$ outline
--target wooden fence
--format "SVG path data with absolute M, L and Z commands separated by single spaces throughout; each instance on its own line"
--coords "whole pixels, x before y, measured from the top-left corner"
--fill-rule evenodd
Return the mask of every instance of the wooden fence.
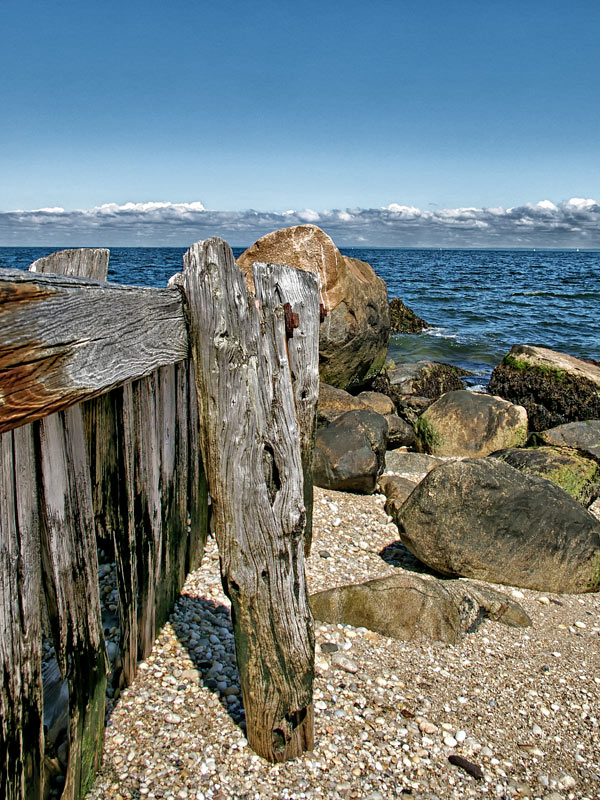
M 0 695 L 0 798 L 44 797 L 44 707 L 42 673 L 42 627 L 50 629 L 60 673 L 67 680 L 69 694 L 68 759 L 63 798 L 81 798 L 90 787 L 102 755 L 107 667 L 98 585 L 98 546 L 116 562 L 119 603 L 121 684 L 130 683 L 172 608 L 187 573 L 201 562 L 207 531 L 209 490 L 224 587 L 232 603 L 232 615 L 249 744 L 264 758 L 280 762 L 313 747 L 312 692 L 314 641 L 304 573 L 304 548 L 310 545 L 312 494 L 311 458 L 318 387 L 318 283 L 315 275 L 272 264 L 254 264 L 255 296 L 250 293 L 227 244 L 215 238 L 195 244 L 184 256 L 184 269 L 164 290 L 106 284 L 108 250 L 65 251 L 35 262 L 28 272 L 0 269 L 0 663 L 3 679 Z

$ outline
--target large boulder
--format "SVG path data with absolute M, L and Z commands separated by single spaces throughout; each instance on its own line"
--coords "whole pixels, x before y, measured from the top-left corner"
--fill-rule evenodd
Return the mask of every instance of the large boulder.
M 463 576 L 491 582 L 553 592 L 587 592 L 600 590 L 600 523 L 564 491 L 548 480 L 518 471 L 498 459 L 486 458 L 449 462 L 431 471 L 415 489 L 394 516 L 402 543 L 420 560 L 436 571 L 449 576 Z
M 316 485 L 326 489 L 364 493 L 369 494 L 375 491 L 377 480 L 384 468 L 388 426 L 384 417 L 370 410 L 366 409 L 346 412 L 336 419 L 327 427 L 319 429 L 316 434 L 313 467 L 313 480 Z
M 237 262 L 251 283 L 252 264 L 257 261 L 283 264 L 319 274 L 321 301 L 326 315 L 321 324 L 319 335 L 320 375 L 322 381 L 340 388 L 360 385 L 378 374 L 384 364 L 388 347 L 390 328 L 389 308 L 385 282 L 377 276 L 369 264 L 342 255 L 328 235 L 314 225 L 301 225 L 272 232 L 258 240 L 239 257 Z
M 398 334 L 414 334 L 419 333 L 430 327 L 426 321 L 416 315 L 414 311 L 403 303 L 399 298 L 392 298 L 389 303 L 390 311 L 391 332 Z
M 600 462 L 600 420 L 587 420 L 564 424 L 547 430 L 534 433 L 531 438 L 534 444 L 543 444 L 553 446 L 574 448 L 587 456 L 589 456 Z
M 527 439 L 527 415 L 524 408 L 487 394 L 480 394 L 464 390 L 448 392 L 433 403 L 419 418 L 416 425 L 416 445 L 418 450 L 439 456 L 459 456 L 474 457 L 485 456 L 499 449 L 524 445 Z
M 600 468 L 595 461 L 579 454 L 576 450 L 563 447 L 540 446 L 523 449 L 512 448 L 495 452 L 493 456 L 502 460 L 518 470 L 543 477 L 553 482 L 586 507 L 592 503 L 600 492 Z
M 361 391 L 356 397 L 374 411 L 382 415 L 386 416 L 391 414 L 395 414 L 396 410 L 394 403 L 388 396 L 382 393 L 374 391 Z
M 443 581 L 407 573 L 400 573 L 360 584 L 343 586 L 313 594 L 310 599 L 311 609 L 316 619 L 333 624 L 343 624 L 366 628 L 392 638 L 404 640 L 435 640 L 455 644 L 464 633 L 474 631 L 485 617 L 513 626 L 524 627 L 531 625 L 531 621 L 520 606 L 500 592 L 463 581 Z
M 569 355 L 543 348 L 526 345 L 515 345 L 492 374 L 489 385 L 490 392 L 525 407 L 527 411 L 531 430 L 539 431 L 573 421 L 600 418 L 600 366 L 597 362 L 581 360 Z
M 443 463 L 446 463 L 447 459 L 414 452 L 396 451 L 388 451 L 385 457 L 385 470 L 389 473 L 422 477 L 436 467 Z

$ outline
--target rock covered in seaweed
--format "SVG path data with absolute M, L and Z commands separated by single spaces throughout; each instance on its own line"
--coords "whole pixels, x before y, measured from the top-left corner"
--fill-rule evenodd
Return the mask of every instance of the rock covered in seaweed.
M 572 448 L 600 462 L 600 420 L 585 420 L 562 425 L 532 434 L 532 440 L 533 444 L 543 444 L 553 446 Z
M 346 585 L 313 594 L 310 599 L 311 608 L 316 619 L 329 623 L 351 625 L 365 628 L 396 639 L 407 640 L 434 640 L 454 644 L 466 633 L 474 631 L 485 617 L 518 627 L 531 626 L 531 620 L 517 603 L 498 591 L 460 580 L 442 581 L 431 577 L 425 578 L 410 573 L 399 573 L 360 584 Z
M 518 470 L 545 478 L 553 482 L 586 507 L 594 501 L 600 492 L 600 468 L 594 460 L 581 455 L 574 449 L 563 447 L 540 446 L 527 448 L 512 448 L 495 452 L 493 456 L 502 460 Z
M 573 421 L 593 419 L 600 419 L 600 364 L 576 358 L 572 356 L 545 348 L 526 345 L 515 345 L 493 372 L 489 384 L 490 392 L 525 407 L 528 413 L 530 428 L 535 431 L 539 431 Z
M 432 404 L 419 418 L 416 425 L 417 449 L 438 456 L 468 456 L 472 457 L 485 456 L 499 449 L 524 445 L 527 439 L 527 414 L 523 407 L 490 395 L 473 393 L 466 390 L 459 390 L 446 393 Z
M 389 303 L 390 311 L 390 316 L 391 332 L 398 334 L 417 334 L 431 326 L 423 319 L 416 315 L 414 311 L 403 303 L 399 298 L 392 298 Z
M 462 576 L 497 583 L 544 591 L 580 593 L 600 590 L 600 523 L 578 503 L 555 484 L 541 477 L 521 472 L 496 458 L 480 458 L 445 463 L 432 470 L 414 490 L 396 512 L 391 511 L 403 544 L 420 560 L 436 571 L 449 576 Z
M 257 241 L 238 258 L 238 264 L 251 284 L 252 264 L 257 261 L 283 264 L 318 274 L 320 279 L 322 302 L 326 315 L 321 323 L 319 336 L 320 376 L 322 381 L 340 388 L 361 385 L 378 374 L 385 362 L 390 334 L 389 307 L 385 282 L 377 276 L 371 266 L 365 262 L 343 256 L 327 234 L 315 225 L 299 225 L 269 233 Z

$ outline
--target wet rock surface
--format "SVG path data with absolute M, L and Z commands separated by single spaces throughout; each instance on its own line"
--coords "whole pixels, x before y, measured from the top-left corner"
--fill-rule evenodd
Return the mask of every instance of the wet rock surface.
M 249 751 L 243 732 L 242 715 L 225 691 L 238 686 L 232 646 L 228 603 L 221 590 L 215 541 L 209 541 L 203 566 L 189 576 L 174 615 L 158 637 L 151 655 L 141 666 L 133 685 L 124 690 L 110 717 L 103 766 L 89 797 L 93 800 L 131 800 L 148 796 L 173 800 L 351 799 L 409 797 L 421 800 L 462 800 L 466 798 L 519 798 L 595 800 L 600 788 L 599 714 L 600 696 L 600 595 L 545 595 L 525 589 L 494 587 L 523 606 L 533 622 L 532 628 L 516 629 L 488 620 L 456 644 L 398 641 L 367 630 L 344 625 L 316 623 L 316 675 L 314 684 L 316 749 L 291 763 L 269 765 Z M 401 570 L 379 556 L 397 539 L 396 527 L 387 520 L 381 495 L 361 496 L 316 489 L 314 547 L 306 566 L 311 592 L 393 574 Z M 449 761 L 449 755 L 459 756 L 482 771 L 480 779 Z M 226 686 L 224 690 L 207 686 L 209 679 Z M 221 672 L 208 676 L 216 661 Z
M 398 298 L 392 298 L 389 303 L 390 311 L 390 316 L 391 332 L 398 334 L 417 334 L 430 327 L 426 321 L 418 316 L 412 309 L 407 306 Z

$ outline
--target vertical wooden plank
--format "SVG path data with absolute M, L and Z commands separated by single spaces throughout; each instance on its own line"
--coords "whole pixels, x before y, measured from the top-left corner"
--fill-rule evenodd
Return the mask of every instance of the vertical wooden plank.
M 108 669 L 101 617 L 94 509 L 87 440 L 82 407 L 76 406 L 45 418 L 36 424 L 41 472 L 41 486 L 43 495 L 41 548 L 44 567 L 44 586 L 57 659 L 62 675 L 67 677 L 69 689 L 69 754 L 63 800 L 82 797 L 91 786 L 101 759 L 103 746 L 106 681 Z M 30 265 L 30 271 L 106 279 L 108 250 L 70 250 L 55 253 Z M 109 422 L 106 401 L 102 400 L 88 415 L 103 423 Z M 115 525 L 115 514 L 111 506 L 105 526 Z M 102 478 L 98 483 L 100 492 L 105 487 Z M 103 446 L 97 440 L 95 451 Z M 103 461 L 106 455 L 103 451 L 100 456 Z
M 260 304 L 268 303 L 269 293 L 283 306 L 286 314 L 286 335 L 288 348 L 287 352 L 290 368 L 299 431 L 304 487 L 303 492 L 306 515 L 304 542 L 305 557 L 309 557 L 312 537 L 313 485 L 313 457 L 316 423 L 316 412 L 319 390 L 318 353 L 318 334 L 320 322 L 320 308 L 314 302 L 314 292 L 319 293 L 319 277 L 315 274 L 274 264 L 255 262 L 253 266 L 255 293 Z
M 44 756 L 42 683 L 41 676 L 41 628 L 40 607 L 41 575 L 36 465 L 31 425 L 0 435 L 0 670 L 4 678 L 0 689 L 0 797 L 10 800 L 36 800 L 43 796 L 43 760 Z
M 189 305 L 190 331 L 201 423 L 201 442 L 212 502 L 224 587 L 232 602 L 232 614 L 249 743 L 258 754 L 272 761 L 284 761 L 313 746 L 312 684 L 314 669 L 314 636 L 305 580 L 303 545 L 305 518 L 300 441 L 286 345 L 284 311 L 274 294 L 274 287 L 264 289 L 262 307 L 249 293 L 229 247 L 222 240 L 212 239 L 193 245 L 184 257 L 183 283 Z M 314 302 L 317 306 L 316 283 Z
M 98 568 L 86 439 L 81 408 L 76 406 L 39 421 L 39 455 L 41 471 L 42 507 L 42 562 L 44 566 L 44 585 L 57 658 L 61 673 L 67 677 L 69 689 L 69 756 L 63 799 L 81 798 L 92 785 L 102 754 L 107 666 L 98 590 Z
M 185 390 L 188 409 L 187 450 L 188 472 L 187 505 L 189 518 L 188 531 L 188 549 L 186 563 L 188 572 L 197 569 L 202 562 L 208 531 L 208 486 L 202 460 L 200 440 L 200 423 L 193 358 L 183 367 L 186 371 Z M 181 402 L 186 402 L 184 397 Z

